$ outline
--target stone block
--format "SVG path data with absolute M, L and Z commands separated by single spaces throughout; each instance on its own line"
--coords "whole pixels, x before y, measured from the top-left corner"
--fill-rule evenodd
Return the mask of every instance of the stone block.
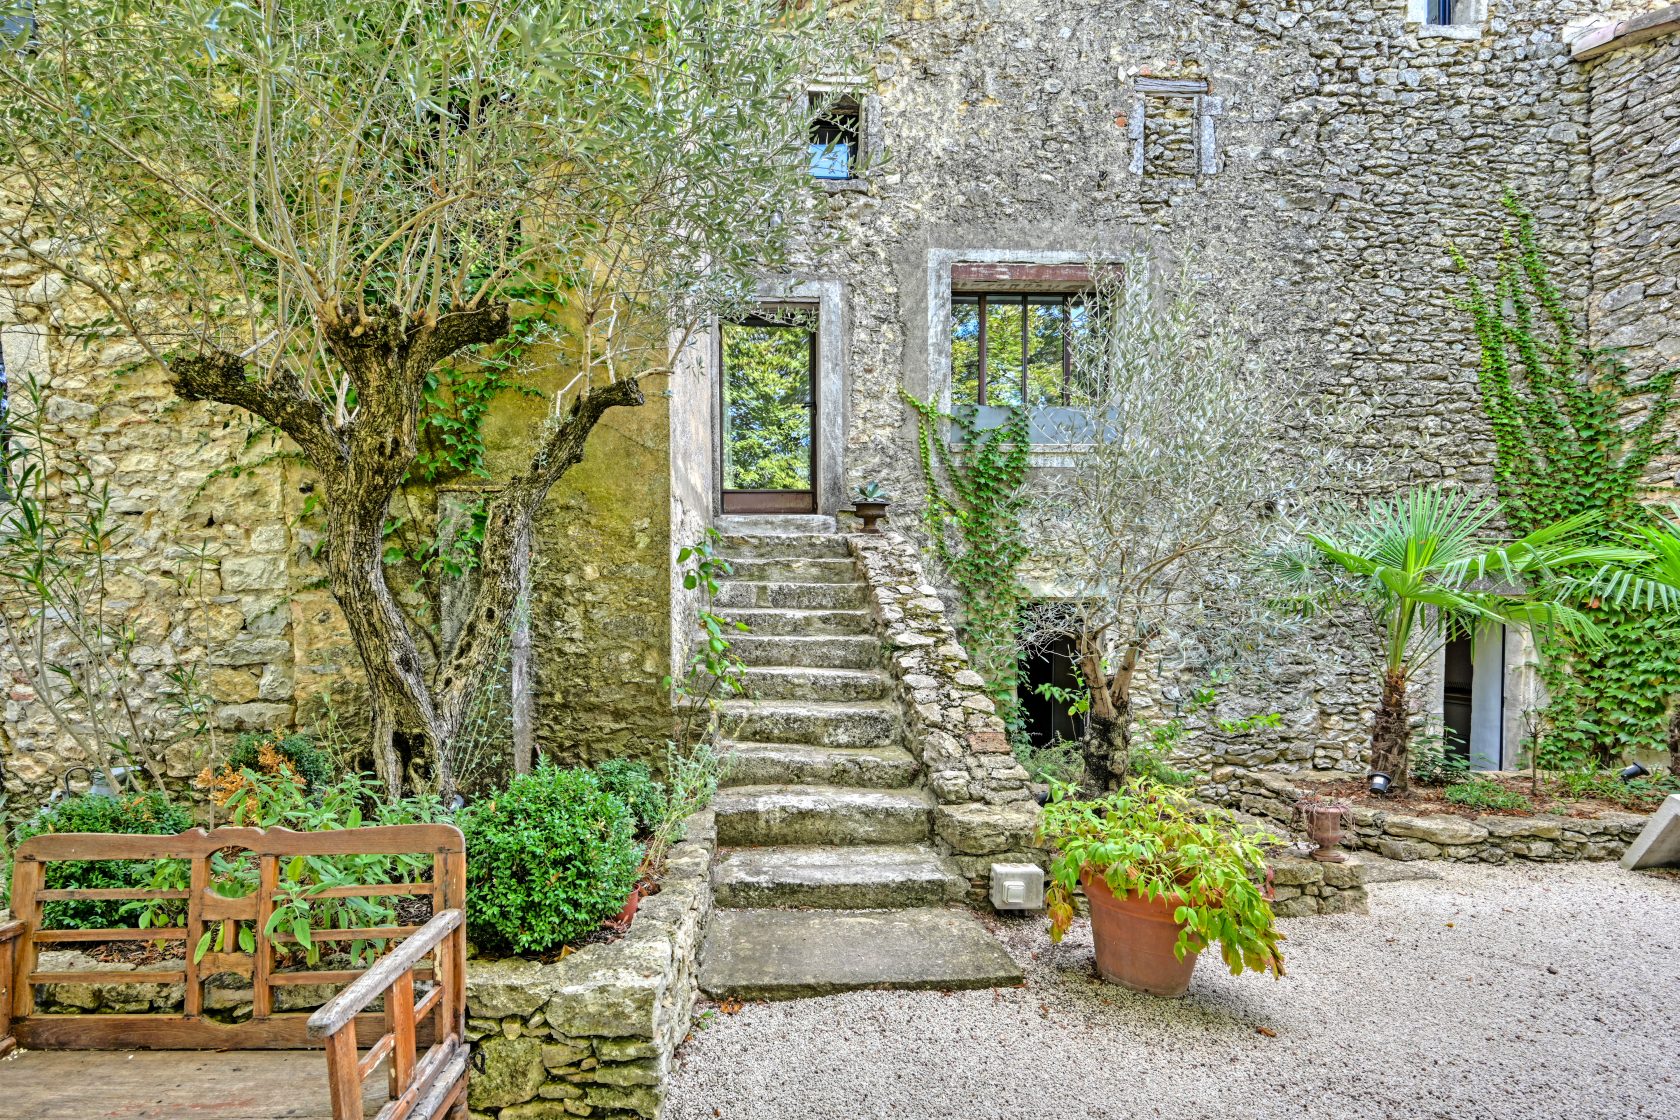
M 1275 886 L 1296 886 L 1321 883 L 1325 877 L 1325 865 L 1313 860 L 1284 857 L 1270 864 L 1273 876 L 1272 880 Z
M 936 813 L 935 827 L 938 835 L 960 854 L 983 855 L 1034 847 L 1040 811 L 1036 803 L 1024 801 L 1001 805 L 991 805 L 976 803 L 940 806 Z
M 498 1020 L 513 1015 L 525 1017 L 534 1013 L 551 998 L 560 983 L 556 967 L 517 959 L 472 961 L 468 964 L 466 985 L 468 1009 L 473 1018 Z
M 1391 835 L 1422 840 L 1434 845 L 1462 845 L 1479 843 L 1489 837 L 1487 829 L 1471 821 L 1455 816 L 1421 817 L 1390 815 L 1384 823 L 1384 831 Z
M 543 1047 L 540 1040 L 532 1037 L 515 1038 L 490 1038 L 480 1044 L 475 1055 L 473 1074 L 469 1080 L 469 1103 L 474 1109 L 501 1108 L 533 1100 L 549 1075 L 543 1063 Z
M 224 591 L 232 592 L 258 590 L 271 590 L 284 588 L 287 582 L 286 561 L 284 555 L 231 556 L 223 559 L 220 566 L 221 581 Z
M 270 730 L 289 726 L 292 721 L 292 706 L 285 703 L 252 702 L 223 706 L 216 711 L 216 723 L 219 728 L 230 730 Z
M 1563 825 L 1559 819 L 1542 817 L 1503 817 L 1490 816 L 1478 818 L 1475 823 L 1486 830 L 1489 836 L 1498 839 L 1534 839 L 1556 840 L 1562 837 Z

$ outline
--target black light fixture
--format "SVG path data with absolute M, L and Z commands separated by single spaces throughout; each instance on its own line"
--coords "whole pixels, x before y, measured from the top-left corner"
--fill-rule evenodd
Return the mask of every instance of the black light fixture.
M 1649 775 L 1650 771 L 1636 761 L 1619 772 L 1620 781 L 1629 782 Z
M 1369 789 L 1371 793 L 1386 796 L 1389 791 L 1393 776 L 1385 772 L 1375 771 L 1369 775 Z

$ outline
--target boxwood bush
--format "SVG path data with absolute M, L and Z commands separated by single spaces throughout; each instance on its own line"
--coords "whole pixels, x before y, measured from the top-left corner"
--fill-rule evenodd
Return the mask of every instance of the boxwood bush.
M 640 834 L 649 835 L 664 819 L 667 803 L 666 786 L 653 778 L 649 766 L 644 762 L 622 759 L 612 759 L 597 764 L 593 770 L 604 789 L 621 800 L 635 816 Z
M 73 795 L 48 805 L 18 827 L 17 842 L 46 833 L 103 833 L 172 835 L 193 827 L 189 810 L 173 803 L 160 791 L 113 796 L 88 794 Z M 128 860 L 70 861 L 47 864 L 44 886 L 50 889 L 85 888 L 145 888 L 150 886 L 155 870 L 154 861 Z M 128 900 L 54 902 L 45 904 L 42 917 L 47 927 L 75 929 L 131 926 L 137 924 L 138 906 Z
M 589 771 L 545 766 L 530 774 L 517 776 L 503 793 L 468 806 L 456 817 L 467 843 L 466 909 L 471 939 L 485 951 L 541 954 L 588 934 L 621 909 L 634 885 L 643 848 L 635 840 L 634 814 Z

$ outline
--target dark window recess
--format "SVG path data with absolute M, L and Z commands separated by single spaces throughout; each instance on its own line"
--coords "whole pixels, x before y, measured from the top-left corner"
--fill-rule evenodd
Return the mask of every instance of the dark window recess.
M 1048 684 L 1071 693 L 1081 687 L 1077 672 L 1077 653 L 1075 637 L 1063 634 L 1029 652 L 1021 660 L 1019 694 L 1028 737 L 1035 746 L 1048 746 L 1056 740 L 1078 741 L 1084 734 L 1083 718 L 1070 712 L 1070 702 L 1041 695 L 1037 690 L 1039 685 Z
M 1024 404 L 1037 408 L 1069 404 L 1072 385 L 1072 338 L 1086 321 L 1086 307 L 1079 296 L 1071 294 L 1025 294 L 996 292 L 973 294 L 953 293 L 951 326 L 953 391 L 954 402 L 1005 407 Z
M 1442 26 L 1452 26 L 1455 22 L 1455 0 L 1429 0 L 1428 9 L 1428 24 Z
M 1469 765 L 1473 710 L 1474 662 L 1471 638 L 1464 636 L 1449 641 L 1444 649 L 1443 694 L 1443 731 L 1446 758 L 1455 758 Z
M 861 133 L 861 107 L 854 98 L 831 100 L 824 95 L 813 94 L 810 101 L 814 112 L 809 148 L 810 174 L 815 178 L 825 180 L 847 180 L 857 177 Z

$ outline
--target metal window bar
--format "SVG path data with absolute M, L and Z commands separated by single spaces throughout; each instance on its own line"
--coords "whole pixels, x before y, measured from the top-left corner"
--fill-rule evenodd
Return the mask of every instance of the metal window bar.
M 1428 22 L 1432 25 L 1441 26 L 1450 26 L 1454 24 L 1454 14 L 1455 0 L 1429 0 Z
M 988 405 L 989 388 L 994 379 L 988 369 L 989 333 L 989 308 L 996 305 L 1019 306 L 1021 310 L 1020 394 L 1023 405 L 1030 405 L 1030 386 L 1029 375 L 1031 360 L 1030 329 L 1032 293 L 1002 295 L 981 293 L 977 297 L 977 382 L 976 403 L 981 406 Z M 1062 374 L 1059 397 L 1061 405 L 1068 406 L 1071 398 L 1071 359 L 1073 294 L 1067 293 L 1059 296 Z

